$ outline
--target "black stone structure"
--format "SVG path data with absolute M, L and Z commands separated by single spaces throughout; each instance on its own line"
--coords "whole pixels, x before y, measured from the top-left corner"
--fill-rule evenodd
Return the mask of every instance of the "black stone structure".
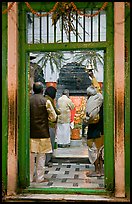
M 79 64 L 75 62 L 71 62 L 73 63 L 68 63 L 61 68 L 58 81 L 57 84 L 57 96 L 56 98 L 60 97 L 64 89 L 69 89 L 70 93 L 70 96 L 86 96 L 86 91 L 87 87 L 91 85 L 91 80 L 90 80 L 88 75 L 85 71 L 85 66 Z

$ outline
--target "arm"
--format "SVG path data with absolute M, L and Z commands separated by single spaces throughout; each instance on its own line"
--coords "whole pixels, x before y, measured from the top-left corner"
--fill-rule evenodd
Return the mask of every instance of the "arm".
M 48 120 L 52 122 L 55 122 L 57 119 L 57 115 L 54 108 L 53 107 L 53 106 L 50 100 L 47 100 L 46 102 L 46 106 L 48 114 Z
M 89 71 L 89 75 L 92 79 L 91 82 L 92 84 L 96 89 L 99 94 L 99 92 L 102 93 L 102 91 L 99 84 L 94 75 L 92 71 L 92 70 Z
M 75 106 L 71 99 L 69 99 L 69 105 L 68 105 L 70 109 L 71 110 L 72 110 L 76 107 Z
M 51 96 L 46 95 L 45 97 L 48 101 L 49 99 L 57 115 L 60 115 L 61 113 L 59 109 L 57 109 L 57 107 L 55 105 L 55 100 L 50 97 Z

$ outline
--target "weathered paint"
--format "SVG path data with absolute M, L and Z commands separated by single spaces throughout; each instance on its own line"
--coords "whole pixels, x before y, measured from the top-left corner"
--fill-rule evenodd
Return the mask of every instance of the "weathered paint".
M 112 51 L 111 46 L 112 48 L 112 44 L 111 37 L 108 43 L 104 42 L 96 43 L 65 43 L 53 44 L 44 44 L 46 45 L 40 44 L 35 44 L 30 45 L 25 43 L 26 41 L 25 35 L 26 37 L 25 28 L 25 12 L 23 7 L 22 7 L 20 15 L 20 40 L 21 38 L 20 45 L 20 68 L 19 72 L 21 77 L 19 78 L 20 86 L 19 88 L 21 91 L 19 105 L 20 109 L 19 114 L 19 124 L 20 122 L 19 129 L 19 143 L 20 147 L 19 148 L 21 153 L 19 157 L 19 176 L 20 186 L 24 187 L 24 186 L 28 184 L 25 182 L 26 171 L 27 170 L 23 169 L 24 163 L 26 166 L 26 153 L 25 155 L 26 150 L 24 145 L 28 139 L 26 136 L 25 127 L 23 123 L 23 121 L 28 121 L 26 118 L 26 114 L 20 111 L 22 106 L 26 112 L 29 110 L 25 109 L 25 105 L 23 100 L 24 96 L 28 94 L 28 93 L 21 90 L 25 89 L 27 88 L 25 87 L 26 81 L 26 75 L 25 54 L 30 52 L 37 51 L 46 51 L 71 50 L 92 49 L 106 49 L 106 47 L 110 47 L 110 49 L 108 49 L 108 53 Z M 113 147 L 112 143 L 113 139 L 113 116 L 109 117 L 109 112 L 113 113 L 112 112 L 113 103 L 111 103 L 113 98 L 112 95 L 112 91 L 113 85 L 112 87 L 111 78 L 108 76 L 112 76 L 112 67 L 111 62 L 112 60 L 110 55 L 108 55 L 106 61 L 107 61 L 105 69 L 106 69 L 105 73 L 108 86 L 106 86 L 106 92 L 110 92 L 107 97 L 109 101 L 110 106 L 106 109 L 106 118 L 105 123 L 109 125 L 105 126 L 107 127 L 108 136 L 105 141 L 109 141 L 106 145 L 106 155 L 110 154 L 109 155 L 111 162 L 111 166 L 107 165 L 106 166 L 105 171 L 106 169 L 106 188 L 110 190 L 113 189 Z M 112 33 L 111 29 L 114 28 L 109 26 L 109 29 L 112 37 Z M 109 14 L 111 11 L 111 6 L 109 9 Z M 107 147 L 109 143 L 110 148 L 107 148 Z M 112 21 L 110 19 L 108 23 Z M 22 136 L 25 135 L 25 137 Z
M 8 160 L 7 177 L 8 181 L 7 185 L 7 195 L 10 195 L 16 193 L 17 183 L 17 134 L 17 91 L 18 83 L 17 85 L 18 77 L 17 79 L 18 71 L 17 73 L 18 67 L 18 48 L 17 50 L 18 44 L 18 28 L 17 17 L 18 19 L 17 12 L 18 14 L 17 7 L 17 2 L 12 9 L 12 12 L 8 12 Z M 9 7 L 10 3 L 8 3 Z
M 114 99 L 113 94 L 114 86 L 113 79 L 114 81 L 113 56 L 113 17 L 112 19 L 113 12 L 113 8 L 111 8 L 112 3 L 109 3 L 107 9 L 107 43 L 75 43 L 53 44 L 37 45 L 29 45 L 25 44 L 26 40 L 25 25 L 26 20 L 25 17 L 25 11 L 21 5 L 25 5 L 24 3 L 20 3 L 20 21 L 19 28 L 20 32 L 19 39 L 20 50 L 19 75 L 19 82 L 18 86 L 19 90 L 18 100 L 19 111 L 18 109 L 19 127 L 18 131 L 19 137 L 19 155 L 18 164 L 19 170 L 18 169 L 19 184 L 19 188 L 23 188 L 29 185 L 29 165 L 28 167 L 29 158 L 27 158 L 29 153 L 29 120 L 27 119 L 28 115 L 28 79 L 27 74 L 28 72 L 26 62 L 26 53 L 33 51 L 49 51 L 66 50 L 89 49 L 89 48 L 94 49 L 98 48 L 106 50 L 105 57 L 105 63 L 104 84 L 105 82 L 104 91 L 105 96 L 104 107 L 105 111 L 104 115 L 105 123 L 104 121 L 105 135 L 105 185 L 107 190 L 114 190 L 114 150 L 114 145 L 113 144 L 114 140 L 113 136 L 114 126 L 113 114 L 114 106 Z M 129 117 L 130 110 L 129 106 L 130 102 L 130 97 L 129 88 L 127 88 L 126 93 L 126 105 L 125 107 L 127 112 L 125 116 L 125 137 L 126 135 L 125 142 L 125 154 L 126 173 L 126 185 L 127 191 L 130 191 L 130 172 L 129 168 L 130 164 L 129 157 L 130 159 L 130 146 L 129 142 L 130 136 L 130 127 L 129 129 L 130 115 Z M 128 80 L 126 83 L 126 88 L 129 84 L 129 65 L 126 66 L 126 80 Z M 4 167 L 2 166 L 2 177 L 4 175 L 3 171 L 6 170 L 6 146 L 5 149 L 5 154 L 4 161 L 1 162 L 4 163 Z M 14 98 L 10 97 L 10 107 L 15 107 Z M 93 193 L 88 189 L 86 190 L 81 188 L 80 193 Z M 6 45 L 5 49 L 2 46 L 2 58 L 3 58 L 3 48 L 4 49 L 4 59 L 6 60 Z M 65 189 L 57 189 L 56 193 L 65 193 Z M 3 139 L 2 144 L 6 145 L 6 137 L 7 135 L 5 130 L 4 141 Z M 4 76 L 6 76 L 6 62 L 4 62 Z M 2 97 L 2 103 L 6 102 L 7 105 L 6 92 L 5 93 L 5 101 Z M 43 3 L 39 2 L 35 4 L 35 8 L 39 6 Z M 14 155 L 16 145 L 14 141 L 13 153 Z M 50 193 L 50 189 L 43 190 L 43 193 L 48 192 Z M 76 192 L 76 189 L 69 189 L 67 191 Z M 100 190 L 96 190 L 92 192 L 95 193 L 100 193 Z M 15 117 L 13 112 L 9 115 L 13 118 Z M 4 84 L 3 79 L 2 80 L 2 85 L 5 84 L 6 88 L 6 79 Z M 6 115 L 2 118 L 6 121 Z M 118 106 L 122 106 L 122 101 L 120 105 L 117 103 Z M 2 61 L 2 71 L 3 69 L 3 60 Z M 33 191 L 37 192 L 38 188 Z M 2 140 L 3 138 L 3 130 L 2 132 Z M 14 129 L 14 126 L 9 126 Z M 5 121 L 5 128 L 7 126 Z M 122 108 L 121 109 L 121 116 L 122 114 Z M 15 91 L 13 94 L 16 95 Z M 130 46 L 128 51 L 130 51 Z M 1 114 L 3 115 L 3 110 Z M 121 142 L 121 147 L 123 144 Z M 10 174 L 11 178 L 13 176 Z M 122 122 L 122 118 L 120 122 Z M 13 131 L 11 128 L 11 132 Z M 3 129 L 3 122 L 2 127 Z M 3 24 L 2 27 L 3 30 Z M 3 37 L 3 31 L 2 34 Z M 2 95 L 3 98 L 3 92 Z
M 109 23 L 110 21 L 107 20 L 107 25 L 109 33 L 107 35 L 107 42 L 87 43 L 63 43 L 55 44 L 57 43 L 51 44 L 53 43 L 45 44 L 33 44 L 35 45 L 26 44 L 25 22 L 26 22 L 25 15 L 25 10 L 22 3 L 20 7 L 21 10 L 20 15 L 20 37 L 21 41 L 20 42 L 20 63 L 19 78 L 19 82 L 20 86 L 19 87 L 20 91 L 19 100 L 19 170 L 19 187 L 24 188 L 30 184 L 26 181 L 27 174 L 27 170 L 22 168 L 26 165 L 26 152 L 29 147 L 27 144 L 29 139 L 26 131 L 29 126 L 28 120 L 26 117 L 28 109 L 27 108 L 27 98 L 28 92 L 26 92 L 27 88 L 26 75 L 26 57 L 25 59 L 26 53 L 37 51 L 45 51 L 72 50 L 96 49 L 102 49 L 106 50 L 107 54 L 105 65 L 105 82 L 108 86 L 105 86 L 106 95 L 105 100 L 105 114 L 105 120 L 104 124 L 106 129 L 105 133 L 108 137 L 105 137 L 105 183 L 106 189 L 110 191 L 113 190 L 114 182 L 114 174 L 113 170 L 114 166 L 113 147 L 113 135 L 114 131 L 113 120 L 113 82 L 113 57 L 112 53 L 113 49 L 113 24 Z M 112 9 L 110 5 L 107 9 L 108 13 L 107 19 L 111 19 L 113 15 L 111 13 Z M 107 163 L 107 157 L 109 157 L 110 163 Z M 21 110 L 22 106 L 25 112 L 24 114 Z M 101 191 L 96 190 L 98 194 Z M 65 194 L 65 189 L 63 191 Z M 23 99 L 26 97 L 26 100 Z M 111 115 L 108 114 L 111 113 Z M 25 123 L 26 120 L 26 125 Z
M 114 65 L 114 81 L 115 87 L 114 91 L 115 91 L 114 95 L 115 101 L 115 196 L 118 197 L 125 197 L 125 180 L 124 173 L 125 175 L 124 160 L 124 84 L 125 86 L 124 79 L 125 78 L 124 71 L 124 64 L 125 66 L 124 59 L 125 59 L 124 54 L 125 47 L 124 46 L 124 2 L 114 2 L 114 53 L 114 60 L 115 58 Z
M 24 23 L 19 22 L 19 54 L 20 52 L 19 62 L 18 79 L 19 77 L 18 96 L 18 128 L 19 126 L 18 133 L 19 134 L 18 141 L 18 170 L 19 168 L 18 175 L 18 184 L 19 188 L 24 188 L 29 185 L 29 117 L 27 117 L 29 112 L 29 108 L 27 111 L 28 105 L 27 101 L 28 99 L 28 58 L 26 58 L 26 54 L 24 45 L 26 40 L 25 41 L 26 37 L 25 28 L 26 16 L 22 9 L 21 4 L 20 2 L 19 4 L 19 12 L 20 10 L 19 20 L 22 19 L 20 20 Z M 28 130 L 27 128 L 28 126 Z
M 107 190 L 115 192 L 114 191 L 114 144 L 114 90 L 114 74 L 113 76 L 114 71 L 114 67 L 113 50 L 113 32 L 114 34 L 113 27 L 113 5 L 112 3 L 108 5 L 107 10 L 107 37 L 106 35 L 107 42 L 107 46 L 105 54 L 105 59 L 104 78 L 104 160 L 105 176 L 105 186 Z
M 50 12 L 51 8 L 52 10 L 56 2 L 37 2 L 37 5 L 36 2 L 29 2 L 31 7 L 36 11 L 40 11 L 44 9 L 44 11 L 48 12 L 49 10 Z M 96 3 L 90 2 L 83 2 L 83 4 L 79 2 L 74 2 L 75 6 L 76 4 L 77 9 L 89 8 L 92 9 L 90 8 L 96 9 L 100 9 L 104 3 L 105 2 L 94 2 Z M 29 8 L 25 5 L 27 4 L 23 4 L 23 8 L 27 11 L 29 11 Z
M 44 51 L 42 52 L 54 51 L 58 51 L 62 50 L 64 51 L 75 50 L 80 49 L 78 50 L 93 49 L 97 50 L 95 49 L 101 50 L 107 48 L 105 47 L 110 45 L 106 42 L 95 42 L 93 43 L 89 42 L 85 43 L 79 42 L 80 43 L 74 42 L 76 43 L 54 43 L 54 45 L 53 47 L 53 43 L 49 43 L 42 45 L 44 44 L 25 44 L 25 50 L 28 52 L 39 52 Z
M 126 197 L 130 198 L 130 7 L 126 6 L 125 13 L 125 20 L 126 18 L 125 25 L 125 39 L 127 51 L 127 55 L 125 65 L 125 139 L 124 137 L 125 141 L 125 187 Z
M 46 193 L 58 194 L 56 193 L 61 194 L 81 194 L 86 195 L 84 194 L 88 195 L 90 194 L 90 195 L 94 194 L 93 195 L 101 194 L 99 195 L 110 195 L 110 192 L 105 190 L 106 189 L 94 189 L 78 188 L 53 188 L 55 187 L 51 188 L 32 188 L 30 187 L 25 189 L 21 192 L 26 193 L 30 193 L 34 194 L 35 193 L 39 193 L 37 194 L 41 193 L 48 194 Z
M 7 150 L 8 144 L 7 146 L 8 128 L 8 105 L 7 88 L 7 14 L 3 15 L 2 16 L 2 174 L 3 190 L 6 190 L 7 188 Z M 7 7 L 6 2 L 3 4 L 2 2 L 2 10 L 5 10 Z

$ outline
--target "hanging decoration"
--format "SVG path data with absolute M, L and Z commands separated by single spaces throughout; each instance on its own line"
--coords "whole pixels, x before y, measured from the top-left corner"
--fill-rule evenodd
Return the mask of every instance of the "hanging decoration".
M 43 13 L 45 14 L 41 14 L 37 12 L 33 9 L 32 8 L 28 2 L 25 2 L 26 5 L 33 14 L 39 17 L 47 16 L 55 11 L 59 3 L 60 2 L 56 2 L 53 8 L 54 9 L 52 9 L 48 12 Z
M 48 12 L 43 13 L 43 14 L 35 11 L 30 5 L 28 2 L 25 2 L 26 5 L 33 14 L 39 17 L 48 16 L 46 15 L 52 14 L 51 17 L 52 21 L 52 25 L 56 26 L 56 24 L 59 20 L 59 23 L 61 23 L 61 29 L 65 29 L 64 30 L 66 34 L 68 40 L 69 39 L 69 35 L 72 31 L 74 35 L 79 37 L 81 40 L 81 37 L 75 26 L 75 23 L 73 22 L 77 21 L 77 22 L 83 30 L 83 27 L 79 20 L 80 18 L 80 16 L 93 17 L 97 15 L 98 15 L 101 10 L 105 9 L 106 5 L 107 7 L 108 2 L 105 2 L 101 8 L 96 12 L 92 14 L 85 14 L 78 10 L 74 2 L 56 2 L 53 8 Z M 11 9 L 15 2 L 14 2 L 9 5 L 8 9 L 4 10 L 3 13 L 3 14 L 7 12 Z M 89 35 L 86 30 L 84 31 Z M 63 26 L 62 24 L 61 22 L 63 22 Z
M 16 2 L 14 2 L 10 4 L 8 8 L 3 11 L 2 14 L 6 14 L 9 10 L 10 11 L 13 6 Z
M 125 2 L 125 3 L 130 9 L 130 2 Z
M 104 10 L 108 3 L 109 2 L 104 2 L 104 4 L 102 6 L 96 13 L 92 14 L 86 14 L 82 13 L 78 8 L 77 10 L 76 4 L 75 6 L 74 2 L 56 2 L 54 6 L 49 12 L 45 12 L 44 14 L 41 14 L 37 12 L 32 8 L 28 2 L 25 2 L 26 6 L 28 7 L 31 12 L 39 17 L 46 16 L 50 14 L 55 12 L 60 7 L 65 10 L 66 9 L 67 11 L 67 9 L 69 10 L 70 9 L 77 12 L 80 15 L 88 17 L 92 17 L 98 15 L 101 10 Z M 3 11 L 2 10 L 2 14 L 4 14 L 11 10 L 12 6 L 17 2 L 14 2 L 10 4 L 8 8 Z M 64 8 L 62 6 L 63 4 Z
M 81 11 L 77 9 L 76 5 L 72 2 L 71 3 L 75 11 L 80 15 L 87 17 L 93 17 L 97 15 L 103 10 L 104 10 L 108 3 L 109 2 L 104 2 L 103 6 L 96 12 L 93 14 L 85 14 L 81 12 Z
M 75 26 L 75 23 L 73 22 L 77 21 L 77 22 L 83 30 L 83 27 L 79 20 L 80 16 L 91 17 L 97 16 L 101 11 L 105 9 L 108 3 L 109 2 L 104 2 L 102 6 L 99 10 L 94 13 L 91 14 L 83 13 L 81 10 L 77 9 L 76 4 L 75 6 L 74 2 L 56 2 L 52 9 L 48 12 L 43 13 L 43 14 L 36 11 L 32 8 L 28 2 L 25 2 L 26 5 L 33 14 L 39 17 L 47 16 L 51 13 L 52 25 L 56 26 L 56 24 L 59 20 L 61 22 L 59 23 L 63 22 L 63 25 L 61 24 L 61 29 L 65 29 L 64 30 L 66 34 L 68 40 L 69 38 L 70 31 L 71 33 L 72 31 L 74 35 L 79 37 L 81 40 L 81 37 L 78 32 Z M 13 6 L 16 2 L 12 2 L 14 3 L 10 3 L 9 7 L 2 12 L 2 14 L 4 14 L 10 11 Z M 130 2 L 125 2 L 126 5 L 130 7 Z M 84 31 L 89 35 L 86 30 Z M 62 21 L 61 20 L 62 18 Z
M 26 6 L 29 8 L 32 13 L 40 17 L 41 16 L 46 16 L 56 11 L 57 8 L 59 4 L 62 4 L 67 2 L 56 2 L 53 8 L 54 9 L 52 9 L 48 12 L 47 12 L 44 14 L 40 14 L 38 13 L 33 9 L 32 8 L 28 2 L 25 2 Z M 93 14 L 85 14 L 81 13 L 81 11 L 77 9 L 76 4 L 75 6 L 74 2 L 70 2 L 66 4 L 71 4 L 73 8 L 73 10 L 77 11 L 78 14 L 81 15 L 88 17 L 92 17 L 98 15 L 101 10 L 104 10 L 108 3 L 109 2 L 104 2 L 103 6 L 95 13 Z M 2 14 L 6 14 L 9 10 L 10 11 L 13 6 L 16 2 L 12 2 L 9 6 L 8 8 L 3 11 L 2 10 Z M 130 2 L 125 2 L 125 3 L 130 9 Z
M 78 17 L 76 11 L 77 11 L 75 6 L 74 6 L 73 2 L 68 3 L 66 2 L 63 2 L 59 3 L 56 9 L 53 13 L 51 19 L 52 17 L 52 25 L 54 25 L 54 27 L 57 23 L 59 21 L 61 25 L 61 29 L 64 29 L 65 32 L 68 40 L 69 36 L 69 33 L 72 32 L 76 37 L 76 35 L 80 37 L 81 40 L 81 38 L 79 34 L 76 29 L 75 24 L 74 22 L 76 21 L 80 26 L 83 30 L 83 27 L 81 23 L 79 22 L 79 18 L 81 17 Z M 63 26 L 62 24 L 63 21 Z

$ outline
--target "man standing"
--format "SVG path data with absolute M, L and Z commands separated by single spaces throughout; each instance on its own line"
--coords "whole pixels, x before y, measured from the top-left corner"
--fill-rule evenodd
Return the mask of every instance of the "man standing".
M 74 104 L 70 98 L 69 97 L 69 90 L 67 89 L 65 89 L 62 94 L 62 96 L 58 99 L 57 103 L 58 101 L 58 107 L 61 112 L 60 116 L 59 114 L 58 117 L 57 126 L 56 135 L 58 147 L 69 147 L 70 145 L 70 139 L 71 131 L 70 126 L 71 114 L 71 110 L 73 110 L 75 106 L 74 105 Z
M 55 141 L 55 137 L 56 125 L 57 121 L 54 122 L 50 121 L 49 122 L 49 129 L 51 142 L 52 148 L 52 153 L 47 153 L 46 156 L 45 166 L 51 167 L 52 165 L 52 156 L 54 151 Z M 61 114 L 60 113 L 60 111 L 56 108 L 55 103 L 56 92 L 57 92 L 56 88 L 52 87 L 54 86 L 50 86 L 46 88 L 44 95 L 46 99 L 50 100 L 54 108 L 57 115 Z
M 102 91 L 99 84 L 96 79 L 94 75 L 92 70 L 89 70 L 89 75 L 91 78 L 91 83 L 92 85 L 87 88 L 87 95 L 88 97 L 86 105 L 86 111 L 88 126 L 87 136 L 88 142 L 88 151 L 89 159 L 91 164 L 94 164 L 95 168 L 95 173 L 89 174 L 89 172 L 86 173 L 86 176 L 99 176 L 103 175 L 103 170 L 104 150 L 104 144 L 103 125 L 103 98 Z
M 43 95 L 43 85 L 41 82 L 37 82 L 33 84 L 33 90 L 34 94 L 30 96 L 30 182 L 36 181 L 37 182 L 45 182 L 47 181 L 44 177 L 45 154 L 45 153 L 52 152 L 52 148 L 50 139 L 49 128 L 49 120 L 52 121 L 56 121 L 57 117 L 57 115 L 52 105 L 50 100 L 46 99 Z M 35 156 L 36 158 L 36 176 L 34 176 L 35 164 Z

